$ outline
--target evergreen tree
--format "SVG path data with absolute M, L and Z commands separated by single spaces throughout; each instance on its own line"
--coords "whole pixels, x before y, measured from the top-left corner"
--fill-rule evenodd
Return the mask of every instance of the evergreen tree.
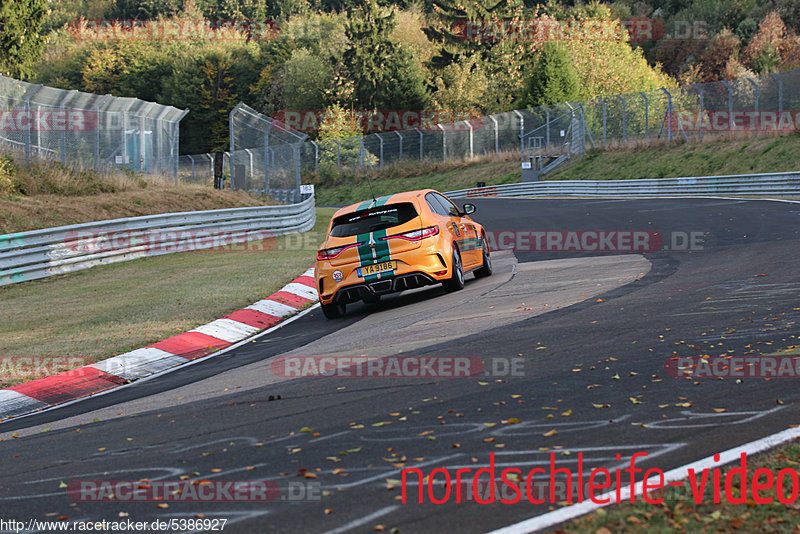
M 41 53 L 43 45 L 43 38 L 38 34 L 47 14 L 47 0 L 1 0 L 0 5 L 0 74 L 17 78 L 25 77 L 32 74 L 32 66 L 38 59 Z
M 492 22 L 510 16 L 519 3 L 515 0 L 478 0 L 463 3 L 459 0 L 431 0 L 429 6 L 429 26 L 423 30 L 430 41 L 441 45 L 441 52 L 431 60 L 433 68 L 441 68 L 451 64 L 457 56 L 465 54 L 469 55 L 478 52 L 485 60 L 496 43 L 496 39 L 486 38 L 485 30 L 492 27 Z
M 359 5 L 348 14 L 346 33 L 351 45 L 344 53 L 343 62 L 347 76 L 352 83 L 352 105 L 364 110 L 381 109 L 404 109 L 400 106 L 412 106 L 405 109 L 420 109 L 428 100 L 421 74 L 414 69 L 408 53 L 395 45 L 390 36 L 395 25 L 393 13 L 380 8 L 375 0 L 352 0 Z
M 579 94 L 579 84 L 577 75 L 567 50 L 559 42 L 551 41 L 545 44 L 539 58 L 527 83 L 526 90 L 522 103 L 525 107 L 534 107 L 542 105 L 556 104 L 576 100 Z

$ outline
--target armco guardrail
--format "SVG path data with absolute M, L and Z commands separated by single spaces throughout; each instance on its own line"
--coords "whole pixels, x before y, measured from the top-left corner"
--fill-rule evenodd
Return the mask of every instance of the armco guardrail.
M 581 180 L 532 182 L 501 185 L 459 190 L 446 193 L 450 198 L 484 197 L 549 196 L 586 196 L 657 197 L 661 196 L 678 197 L 730 195 L 761 196 L 793 196 L 800 197 L 800 172 L 788 172 L 786 173 L 766 173 L 762 174 L 629 180 Z
M 4 235 L 0 235 L 0 286 L 83 270 L 94 266 L 183 251 L 225 246 L 289 233 L 308 231 L 315 223 L 315 205 L 313 195 L 299 203 L 279 206 L 265 206 L 176 213 L 126 218 L 65 226 Z

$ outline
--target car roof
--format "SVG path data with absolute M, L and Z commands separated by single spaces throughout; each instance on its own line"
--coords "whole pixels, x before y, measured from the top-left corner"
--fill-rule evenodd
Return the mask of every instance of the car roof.
M 439 192 L 432 189 L 421 189 L 417 190 L 407 191 L 379 197 L 375 199 L 369 199 L 343 207 L 336 212 L 333 217 L 336 217 L 357 211 L 392 203 L 405 202 L 414 202 L 415 199 L 424 197 L 424 195 L 430 192 Z

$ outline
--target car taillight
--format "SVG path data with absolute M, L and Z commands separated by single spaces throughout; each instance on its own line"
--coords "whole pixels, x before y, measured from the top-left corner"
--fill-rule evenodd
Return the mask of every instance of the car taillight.
M 333 259 L 340 255 L 344 251 L 350 248 L 359 246 L 364 243 L 357 243 L 338 247 L 318 250 L 317 255 L 317 260 L 328 260 Z
M 439 226 L 431 226 L 422 229 L 394 235 L 382 238 L 382 240 L 386 240 L 396 238 L 412 241 L 419 241 L 423 239 L 437 235 L 439 232 Z

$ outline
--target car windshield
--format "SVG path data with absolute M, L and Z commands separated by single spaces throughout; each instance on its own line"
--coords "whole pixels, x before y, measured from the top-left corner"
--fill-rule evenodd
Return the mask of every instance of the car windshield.
M 413 219 L 418 214 L 412 203 L 398 203 L 364 210 L 340 216 L 334 219 L 330 235 L 334 237 L 345 237 L 372 232 L 401 225 Z

